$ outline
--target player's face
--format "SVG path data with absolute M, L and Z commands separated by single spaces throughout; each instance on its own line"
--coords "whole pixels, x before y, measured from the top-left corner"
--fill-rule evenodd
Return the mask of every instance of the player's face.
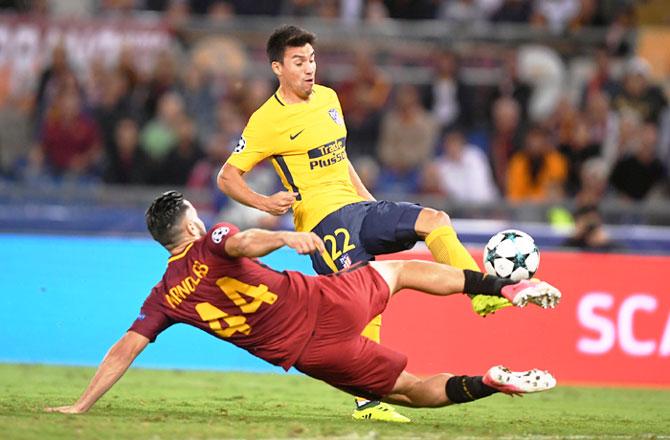
M 183 201 L 188 207 L 185 213 L 185 219 L 188 229 L 190 233 L 198 238 L 202 237 L 206 235 L 206 228 L 203 221 L 198 217 L 197 211 L 189 201 Z
M 273 70 L 278 77 L 281 85 L 285 92 L 288 92 L 303 100 L 308 99 L 311 94 L 315 79 L 316 68 L 315 53 L 312 45 L 308 43 L 301 47 L 287 47 L 285 51 L 282 63 L 273 63 Z

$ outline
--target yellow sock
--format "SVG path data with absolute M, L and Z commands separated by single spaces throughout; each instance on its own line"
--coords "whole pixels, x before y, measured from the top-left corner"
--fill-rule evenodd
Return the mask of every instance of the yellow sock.
M 381 325 L 382 319 L 381 315 L 377 315 L 369 322 L 362 332 L 361 335 L 377 343 L 380 343 Z M 358 406 L 362 405 L 370 401 L 365 398 L 361 397 L 355 397 Z
M 459 240 L 455 231 L 452 226 L 442 226 L 432 231 L 426 238 L 425 242 L 430 251 L 437 262 L 450 265 L 460 269 L 467 269 L 475 271 L 481 271 L 474 259 Z

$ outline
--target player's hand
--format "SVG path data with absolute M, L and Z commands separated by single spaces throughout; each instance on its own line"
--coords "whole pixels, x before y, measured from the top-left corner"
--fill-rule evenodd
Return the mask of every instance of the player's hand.
M 66 405 L 68 406 L 52 407 L 47 407 L 43 409 L 47 412 L 56 412 L 66 414 L 80 414 L 86 412 L 86 411 L 78 408 L 74 405 Z
M 325 252 L 325 247 L 324 243 L 320 237 L 314 233 L 310 232 L 285 232 L 283 238 L 285 245 L 286 245 L 295 250 L 302 255 L 318 252 L 320 253 Z
M 272 195 L 267 198 L 263 210 L 268 213 L 277 216 L 285 214 L 291 207 L 295 201 L 299 193 L 296 192 L 280 191 Z

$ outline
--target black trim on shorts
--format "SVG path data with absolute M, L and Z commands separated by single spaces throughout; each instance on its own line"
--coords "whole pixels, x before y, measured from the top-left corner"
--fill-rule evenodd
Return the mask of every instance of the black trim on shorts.
M 359 261 L 354 263 L 350 266 L 337 271 L 332 273 L 326 274 L 323 276 L 339 276 L 343 274 L 351 272 L 355 270 L 361 269 L 369 264 L 369 261 Z M 374 256 L 373 259 L 374 261 Z

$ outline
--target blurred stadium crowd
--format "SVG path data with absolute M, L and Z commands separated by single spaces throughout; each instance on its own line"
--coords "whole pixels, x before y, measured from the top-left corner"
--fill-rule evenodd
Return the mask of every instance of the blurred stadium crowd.
M 603 28 L 603 40 L 574 54 L 560 54 L 545 46 L 505 47 L 483 56 L 455 46 L 439 45 L 412 60 L 430 72 L 427 81 L 397 81 L 380 63 L 381 55 L 371 46 L 352 47 L 343 58 L 336 50 L 317 47 L 318 80 L 339 93 L 348 130 L 347 153 L 372 192 L 408 195 L 432 195 L 463 203 L 489 203 L 504 198 L 511 202 L 573 202 L 588 215 L 603 197 L 636 201 L 669 198 L 670 120 L 665 77 L 654 76 L 651 64 L 637 54 L 629 36 L 636 31 L 640 8 L 628 1 L 566 0 L 286 0 L 282 1 L 204 0 L 101 0 L 68 2 L 28 1 L 0 2 L 7 11 L 49 18 L 72 2 L 92 16 L 133 17 L 154 11 L 180 43 L 159 53 L 151 70 L 139 69 L 133 49 L 126 47 L 111 61 L 102 54 L 84 66 L 74 64 L 66 44 L 57 41 L 44 59 L 33 87 L 4 97 L 0 111 L 0 153 L 3 180 L 30 185 L 67 181 L 77 184 L 168 185 L 215 189 L 215 174 L 235 145 L 250 114 L 272 94 L 276 86 L 258 48 L 244 48 L 232 56 L 258 60 L 256 74 L 229 75 L 205 62 L 194 62 L 196 48 L 181 35 L 182 26 L 196 18 L 212 24 L 234 21 L 238 16 L 279 15 L 291 22 L 291 17 L 316 17 L 348 23 L 390 23 L 401 20 L 433 20 L 472 26 L 484 23 L 521 23 L 540 31 L 564 36 L 583 28 Z M 257 190 L 268 193 L 280 187 L 268 168 L 254 179 Z M 343 60 L 351 67 L 346 75 L 326 75 L 331 60 Z M 218 211 L 228 203 L 220 193 L 212 206 Z M 476 72 L 488 71 L 487 80 L 479 81 Z M 385 65 L 393 64 L 386 53 Z

